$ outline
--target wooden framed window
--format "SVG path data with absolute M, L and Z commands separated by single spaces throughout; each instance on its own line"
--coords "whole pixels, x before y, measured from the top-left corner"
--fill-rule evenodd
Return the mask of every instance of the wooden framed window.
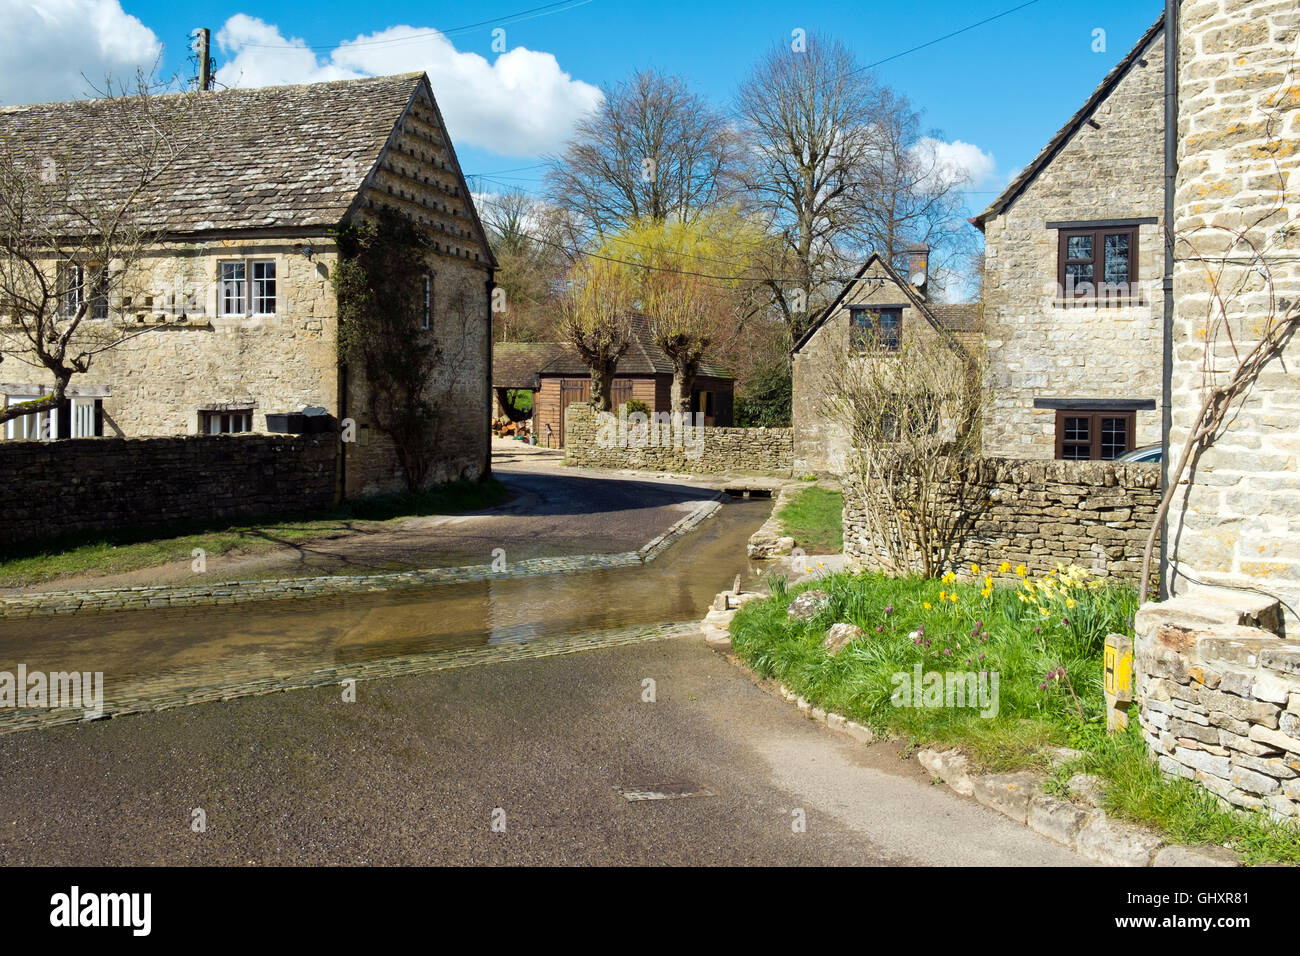
M 1135 448 L 1135 410 L 1100 411 L 1077 409 L 1058 409 L 1056 415 L 1056 458 L 1067 460 L 1112 460 Z
M 272 261 L 252 261 L 251 265 L 252 275 L 252 314 L 257 315 L 274 315 L 276 311 L 276 263 Z
M 423 307 L 421 323 L 421 330 L 431 330 L 432 324 L 433 280 L 433 274 L 426 274 L 423 283 Z
M 218 315 L 243 315 L 245 311 L 246 265 L 242 260 L 237 262 L 222 262 L 219 266 L 219 292 Z
M 852 306 L 850 310 L 850 334 L 851 348 L 855 351 L 898 351 L 901 347 L 902 307 L 880 307 Z
M 101 267 L 64 262 L 58 265 L 58 286 L 61 299 L 61 314 L 66 317 L 75 317 L 89 297 L 89 306 L 86 315 L 92 319 L 108 319 L 108 300 L 104 273 Z
M 1097 228 L 1075 228 L 1059 230 L 1058 281 L 1062 298 L 1068 300 L 1127 301 L 1136 297 L 1138 241 L 1138 228 L 1134 226 L 1112 226 Z

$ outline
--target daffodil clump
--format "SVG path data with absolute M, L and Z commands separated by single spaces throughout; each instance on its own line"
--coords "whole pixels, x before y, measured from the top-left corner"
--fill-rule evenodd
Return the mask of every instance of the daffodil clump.
M 1088 595 L 1102 589 L 1104 583 L 1088 569 L 1075 565 L 1066 566 L 1058 563 L 1055 569 L 1036 579 L 1022 572 L 1023 564 L 1016 570 L 1021 579 L 1021 592 L 1018 596 L 1021 603 L 1029 606 L 1044 618 L 1056 615 L 1065 617 Z

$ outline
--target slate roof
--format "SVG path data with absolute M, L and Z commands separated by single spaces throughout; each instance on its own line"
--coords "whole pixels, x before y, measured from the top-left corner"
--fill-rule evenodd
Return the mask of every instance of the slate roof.
M 493 386 L 498 387 L 537 387 L 533 385 L 516 385 L 511 382 L 522 380 L 522 366 L 533 363 L 532 380 L 536 381 L 540 374 L 582 377 L 591 373 L 575 347 L 565 342 L 546 343 L 503 343 L 495 346 L 493 366 Z M 673 375 L 673 364 L 663 350 L 654 344 L 647 316 L 635 313 L 632 317 L 632 341 L 627 351 L 617 364 L 616 377 L 634 376 Z M 697 376 L 732 380 L 732 372 L 712 362 L 701 362 Z M 499 364 L 497 358 L 504 350 L 505 356 Z
M 983 314 L 982 303 L 947 304 L 930 302 L 920 296 L 912 285 L 902 277 L 886 259 L 877 253 L 872 253 L 854 276 L 846 283 L 832 302 L 818 317 L 791 350 L 791 354 L 798 353 L 830 317 L 836 313 L 847 295 L 873 264 L 879 264 L 912 304 L 935 328 L 956 332 L 983 332 Z
M 182 233 L 210 230 L 334 226 L 343 220 L 425 74 L 420 72 L 399 75 L 293 86 L 213 91 L 198 98 L 209 134 L 191 142 L 142 198 L 138 218 L 143 227 Z M 0 108 L 0 140 L 38 165 L 48 157 L 76 172 L 74 182 L 89 195 L 121 195 L 133 137 L 104 136 L 104 118 L 113 107 L 91 100 Z M 159 110 L 177 110 L 187 101 L 184 93 L 155 98 Z
M 1004 191 L 982 212 L 970 221 L 982 231 L 987 221 L 1003 213 L 1054 158 L 1120 82 L 1164 28 L 1163 15 L 1143 35 L 1132 49 L 1106 76 L 1085 103 L 1055 135 L 1033 160 L 1012 180 Z

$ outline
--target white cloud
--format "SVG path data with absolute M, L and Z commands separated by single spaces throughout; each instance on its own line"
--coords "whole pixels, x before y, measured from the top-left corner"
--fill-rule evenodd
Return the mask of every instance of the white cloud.
M 418 71 L 426 71 L 454 142 L 482 147 L 504 155 L 527 156 L 558 149 L 569 136 L 576 121 L 600 102 L 600 90 L 563 72 L 553 54 L 517 47 L 490 61 L 475 53 L 459 52 L 443 34 L 408 26 L 397 26 L 341 43 L 325 57 L 319 57 L 300 39 L 285 39 L 277 27 L 243 13 L 230 18 L 217 35 L 218 47 L 228 59 L 218 70 L 217 79 L 223 84 L 243 87 L 301 83 Z
M 138 68 L 151 69 L 162 50 L 157 36 L 138 19 L 125 13 L 119 0 L 0 0 L 0 37 L 4 38 L 4 54 L 0 61 L 0 104 L 11 105 L 72 99 L 89 95 L 111 75 L 115 81 L 130 81 Z
M 913 148 L 925 157 L 926 164 L 933 164 L 935 176 L 944 182 L 962 188 L 975 189 L 990 182 L 996 168 L 995 157 L 973 144 L 958 140 L 950 142 L 931 137 L 923 137 Z

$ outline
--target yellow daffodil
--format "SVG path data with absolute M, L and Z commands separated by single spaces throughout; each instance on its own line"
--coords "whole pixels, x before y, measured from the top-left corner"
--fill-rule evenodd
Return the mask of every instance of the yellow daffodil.
M 1067 608 L 1074 608 L 1076 605 L 1076 601 L 1073 599 L 1067 599 L 1066 604 Z
M 1001 564 L 998 569 L 999 573 L 1007 573 L 1010 569 L 1011 566 L 1009 561 L 1004 560 Z
M 973 574 L 978 575 L 980 572 L 980 568 L 978 564 L 972 564 L 971 569 Z
M 927 602 L 923 602 L 923 608 L 926 610 L 931 610 L 931 604 Z
M 1040 608 L 1040 615 L 1045 617 L 1051 613 L 1049 608 Z
M 985 588 L 991 589 L 993 585 L 993 577 L 985 575 Z
M 958 602 L 958 596 L 955 592 L 950 595 L 950 599 L 954 604 Z
M 939 594 L 939 599 L 942 603 L 942 601 L 946 600 L 946 592 L 941 590 Z
M 1027 569 L 1026 565 L 1022 563 L 1016 567 L 1015 572 L 1020 578 L 1025 578 L 1027 574 Z

